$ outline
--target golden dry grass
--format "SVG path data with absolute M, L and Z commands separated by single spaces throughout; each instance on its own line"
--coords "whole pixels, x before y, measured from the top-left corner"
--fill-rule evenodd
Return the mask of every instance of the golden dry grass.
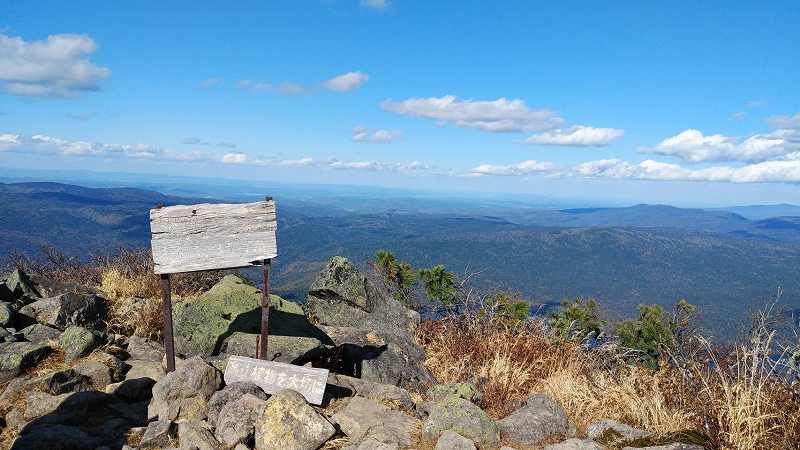
M 441 383 L 475 381 L 484 395 L 479 405 L 492 417 L 503 417 L 531 393 L 544 392 L 561 402 L 580 434 L 593 422 L 603 419 L 614 419 L 655 433 L 655 437 L 666 439 L 689 432 L 702 438 L 708 448 L 747 449 L 800 448 L 800 389 L 778 377 L 752 374 L 753 358 L 748 359 L 744 351 L 731 355 L 731 361 L 709 363 L 709 356 L 716 354 L 708 347 L 703 355 L 685 360 L 685 367 L 664 364 L 659 371 L 624 363 L 613 350 L 588 352 L 574 342 L 549 339 L 542 326 L 534 321 L 518 328 L 509 328 L 491 321 L 465 317 L 454 317 L 443 320 L 423 322 L 417 331 L 417 340 L 426 350 L 426 366 Z

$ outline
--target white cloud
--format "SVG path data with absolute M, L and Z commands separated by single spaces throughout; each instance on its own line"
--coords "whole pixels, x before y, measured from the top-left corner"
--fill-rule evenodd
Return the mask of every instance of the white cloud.
M 460 127 L 476 128 L 484 131 L 495 132 L 541 131 L 555 128 L 563 124 L 564 120 L 548 109 L 529 109 L 522 100 L 501 98 L 491 101 L 459 100 L 454 95 L 447 95 L 442 97 L 420 98 L 412 98 L 401 101 L 386 100 L 381 103 L 382 109 L 399 114 L 437 120 L 443 122 L 450 122 Z
M 352 140 L 359 142 L 388 143 L 400 139 L 403 133 L 398 130 L 386 130 L 384 129 L 370 130 L 364 127 L 358 126 L 353 128 L 352 136 Z
M 524 143 L 545 145 L 576 146 L 582 147 L 589 146 L 605 146 L 624 135 L 624 130 L 612 128 L 599 128 L 587 126 L 577 125 L 566 129 L 558 129 L 533 135 L 523 141 Z
M 555 167 L 551 162 L 541 162 L 533 160 L 527 160 L 514 165 L 500 165 L 482 164 L 470 170 L 470 174 L 475 175 L 486 175 L 513 176 L 526 175 L 536 173 L 544 173 L 553 171 Z
M 390 4 L 389 0 L 361 0 L 361 6 L 373 9 L 382 10 L 388 7 Z
M 720 161 L 758 162 L 781 158 L 792 150 L 787 139 L 787 134 L 781 130 L 768 134 L 755 134 L 740 142 L 735 138 L 716 134 L 707 136 L 695 129 L 689 129 L 664 140 L 652 148 L 643 148 L 641 152 L 646 153 L 674 156 L 693 163 Z
M 25 41 L 21 38 L 0 34 L 0 88 L 10 95 L 52 97 L 76 97 L 82 92 L 99 90 L 99 81 L 110 76 L 110 69 L 92 64 L 88 57 L 98 48 L 91 38 L 85 35 L 66 34 L 50 35 L 45 41 Z
M 248 161 L 248 156 L 244 153 L 240 153 L 227 153 L 222 157 L 221 162 L 228 164 L 242 164 Z
M 800 183 L 800 160 L 767 161 L 738 167 L 718 166 L 700 169 L 687 169 L 678 165 L 649 160 L 634 164 L 618 159 L 605 159 L 578 164 L 569 172 L 560 175 L 594 178 L 605 178 L 668 181 L 700 181 L 746 183 Z
M 359 87 L 368 80 L 369 76 L 367 74 L 360 72 L 349 72 L 324 81 L 323 86 L 330 91 L 345 92 L 353 90 Z
M 0 151 L 8 150 L 16 147 L 21 144 L 20 135 L 18 134 L 0 133 Z
M 209 88 L 214 87 L 223 83 L 224 79 L 225 78 L 219 77 L 213 77 L 202 80 L 200 83 L 200 86 L 205 88 Z
M 774 116 L 767 118 L 767 122 L 771 125 L 776 128 L 791 129 L 800 129 L 800 113 L 798 113 L 793 116 L 782 115 Z

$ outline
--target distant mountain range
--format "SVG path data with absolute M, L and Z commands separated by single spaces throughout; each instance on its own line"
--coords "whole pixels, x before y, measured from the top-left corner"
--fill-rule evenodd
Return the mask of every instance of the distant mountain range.
M 278 242 L 280 255 L 275 264 L 277 291 L 289 297 L 302 298 L 315 274 L 328 257 L 339 253 L 363 264 L 380 248 L 390 249 L 417 268 L 443 263 L 456 272 L 479 271 L 478 287 L 513 290 L 538 303 L 555 305 L 564 297 L 597 296 L 610 318 L 633 314 L 638 303 L 671 303 L 685 297 L 703 310 L 705 326 L 718 335 L 729 337 L 742 325 L 747 312 L 783 288 L 783 305 L 800 310 L 800 216 L 785 216 L 797 206 L 778 205 L 765 209 L 755 206 L 717 210 L 688 209 L 661 205 L 638 205 L 630 207 L 547 210 L 498 208 L 487 216 L 483 207 L 471 211 L 460 203 L 458 213 L 382 212 L 347 212 L 338 205 L 310 204 L 296 199 L 276 197 L 279 214 Z M 208 202 L 208 199 L 178 197 L 145 190 L 126 188 L 95 189 L 56 183 L 0 184 L 4 210 L 0 218 L 0 259 L 14 249 L 34 254 L 46 243 L 78 257 L 107 253 L 118 246 L 149 246 L 148 210 L 154 206 Z M 764 211 L 778 212 L 779 217 L 764 217 Z

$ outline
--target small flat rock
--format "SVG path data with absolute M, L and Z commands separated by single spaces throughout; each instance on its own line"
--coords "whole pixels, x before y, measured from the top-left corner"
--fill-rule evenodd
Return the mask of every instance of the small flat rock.
M 388 444 L 370 436 L 367 436 L 361 441 L 357 444 L 346 447 L 342 450 L 397 450 L 400 448 L 397 443 Z
M 385 403 L 395 404 L 407 411 L 413 411 L 416 406 L 408 391 L 400 387 L 393 385 L 374 382 L 358 378 L 338 374 L 331 372 L 328 378 L 328 384 L 349 390 L 351 396 L 359 396 L 374 400 L 378 402 Z
M 587 428 L 587 436 L 591 439 L 600 441 L 608 430 L 613 430 L 613 434 L 618 435 L 620 439 L 625 441 L 652 436 L 652 433 L 644 430 L 638 429 L 626 424 L 613 420 L 606 419 L 590 424 Z
M 97 361 L 85 360 L 80 362 L 73 367 L 74 371 L 88 378 L 95 389 L 102 390 L 109 384 L 113 383 L 113 376 L 112 369 L 106 365 Z
M 58 339 L 61 333 L 58 329 L 45 325 L 36 323 L 20 330 L 20 334 L 27 340 L 31 342 L 45 342 Z
M 0 344 L 0 383 L 4 382 L 19 375 L 22 371 L 33 366 L 44 358 L 50 353 L 51 349 L 48 345 L 28 342 L 6 342 Z
M 470 440 L 452 431 L 448 430 L 441 435 L 438 440 L 436 445 L 435 450 L 476 450 L 474 443 Z
M 263 411 L 266 405 L 266 400 L 250 394 L 245 394 L 237 399 L 229 402 L 224 405 L 220 411 L 215 426 L 215 431 L 214 436 L 223 446 L 232 447 L 239 443 L 244 444 L 248 442 L 253 438 L 255 429 L 255 422 Z
M 64 352 L 65 360 L 71 361 L 88 354 L 97 346 L 97 339 L 91 331 L 85 328 L 77 326 L 70 326 L 63 332 L 59 338 L 59 346 Z
M 235 382 L 226 386 L 221 390 L 214 393 L 208 403 L 208 422 L 216 426 L 219 413 L 224 406 L 229 402 L 234 401 L 246 394 L 252 395 L 262 400 L 266 400 L 267 396 L 260 387 L 250 382 Z
M 158 382 L 165 374 L 165 372 L 160 363 L 161 362 L 142 360 L 128 360 L 124 362 L 130 366 L 129 370 L 125 373 L 125 379 L 150 378 Z
M 335 434 L 336 430 L 327 419 L 306 403 L 301 394 L 291 390 L 283 390 L 270 397 L 263 412 L 256 422 L 255 429 L 256 448 L 261 449 L 308 450 L 314 450 L 318 448 Z
M 220 450 L 224 448 L 214 437 L 208 428 L 208 424 L 203 421 L 197 421 L 191 420 L 178 423 L 178 438 L 181 448 L 186 449 L 211 450 Z M 234 450 L 240 449 L 241 444 L 237 444 L 234 448 Z M 243 446 L 245 450 L 249 447 Z
M 137 360 L 160 362 L 165 353 L 163 345 L 157 342 L 152 341 L 140 336 L 130 336 L 127 341 L 128 346 L 126 351 L 130 355 L 130 359 Z
M 72 394 L 68 393 L 56 396 L 38 391 L 32 391 L 27 394 L 26 403 L 26 407 L 24 416 L 26 420 L 31 420 L 36 418 L 53 412 Z
M 358 442 L 365 438 L 368 434 L 381 442 L 390 444 L 395 443 L 402 447 L 409 447 L 413 441 L 412 430 L 417 428 L 420 422 L 416 419 L 408 416 L 398 411 L 392 410 L 376 401 L 357 396 L 349 400 L 348 404 L 334 415 L 332 419 L 351 440 Z
M 511 414 L 497 423 L 504 441 L 527 445 L 532 445 L 547 437 L 566 434 L 567 430 L 567 423 L 566 412 L 556 401 L 545 395 L 532 395 L 528 400 L 526 405 Z
M 584 439 L 572 438 L 565 441 L 558 443 L 545 446 L 543 450 L 604 450 L 601 446 L 591 439 Z
M 8 382 L 8 383 L 0 396 L 0 405 L 5 404 L 10 401 L 18 395 L 23 389 L 25 385 L 31 377 L 28 374 L 15 378 Z
M 145 447 L 164 447 L 170 444 L 170 442 L 173 436 L 173 423 L 169 420 L 158 420 L 149 423 L 142 437 L 140 444 Z
M 86 376 L 73 369 L 66 369 L 55 371 L 42 376 L 30 379 L 26 384 L 26 389 L 43 391 L 53 395 L 56 395 L 73 392 L 79 392 L 88 390 L 92 388 L 91 380 Z

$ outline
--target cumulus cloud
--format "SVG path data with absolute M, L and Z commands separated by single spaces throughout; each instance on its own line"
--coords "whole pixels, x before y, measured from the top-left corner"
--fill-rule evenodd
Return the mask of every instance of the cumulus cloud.
M 352 136 L 352 140 L 359 142 L 388 143 L 400 139 L 403 133 L 398 130 L 389 130 L 383 129 L 371 130 L 361 126 L 358 126 L 353 128 Z
M 782 115 L 772 116 L 767 118 L 767 122 L 771 125 L 776 128 L 789 129 L 800 129 L 800 113 L 798 113 L 793 116 Z
M 585 147 L 588 146 L 605 146 L 624 135 L 624 130 L 612 128 L 599 128 L 587 126 L 578 125 L 563 129 L 558 129 L 533 135 L 523 141 L 525 143 L 532 144 Z
M 19 37 L 11 37 L 0 33 L 0 89 L 11 95 L 49 97 L 76 97 L 82 92 L 99 90 L 99 82 L 110 75 L 110 69 L 93 64 L 88 57 L 98 48 L 94 41 L 86 35 L 66 34 L 51 35 L 44 41 L 26 41 Z
M 723 161 L 758 162 L 781 158 L 792 151 L 792 147 L 789 134 L 782 130 L 767 134 L 755 134 L 741 141 L 734 138 L 718 134 L 712 135 L 705 135 L 697 129 L 688 129 L 674 136 L 667 138 L 652 148 L 643 148 L 641 152 L 646 153 L 674 156 L 692 163 Z
M 390 3 L 389 0 L 361 0 L 360 4 L 364 7 L 372 9 L 382 10 L 388 7 Z
M 699 169 L 687 169 L 675 164 L 666 163 L 650 160 L 643 161 L 636 164 L 617 159 L 605 159 L 579 164 L 573 167 L 571 171 L 561 176 L 575 176 L 593 178 L 605 178 L 668 181 L 700 181 L 746 183 L 800 183 L 800 160 L 767 161 L 746 165 L 740 167 L 718 166 Z
M 459 100 L 456 96 L 448 95 L 441 97 L 419 98 L 412 98 L 401 101 L 385 100 L 380 104 L 384 110 L 403 115 L 433 119 L 444 123 L 448 122 L 460 127 L 476 128 L 484 131 L 497 132 L 542 131 L 552 129 L 562 125 L 564 120 L 548 109 L 530 109 L 523 100 L 501 98 L 491 101 Z
M 470 170 L 470 174 L 475 175 L 486 175 L 513 176 L 526 175 L 536 173 L 544 173 L 553 171 L 555 167 L 551 162 L 541 162 L 533 160 L 526 160 L 514 165 L 500 165 L 482 164 Z
M 350 72 L 337 76 L 323 82 L 324 88 L 331 91 L 342 92 L 350 91 L 356 89 L 368 80 L 369 76 L 367 74 L 360 72 Z

